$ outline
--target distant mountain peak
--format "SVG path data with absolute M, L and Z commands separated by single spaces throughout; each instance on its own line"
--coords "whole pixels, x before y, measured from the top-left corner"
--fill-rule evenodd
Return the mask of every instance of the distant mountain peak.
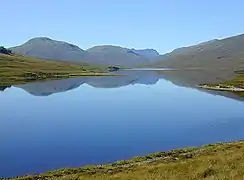
M 53 45 L 57 46 L 58 45 L 66 47 L 72 50 L 85 51 L 83 50 L 79 47 L 73 44 L 65 42 L 66 41 L 60 41 L 54 40 L 48 37 L 36 37 L 34 38 L 33 38 L 29 40 L 25 43 L 23 44 L 33 44 L 40 45 L 38 44 L 47 45 L 45 44 Z
M 86 50 L 89 52 L 102 52 L 107 51 L 110 50 L 108 51 L 115 50 L 121 50 L 126 49 L 120 46 L 114 45 L 96 45 L 98 46 L 93 46 L 93 47 Z
M 29 42 L 42 41 L 55 41 L 50 38 L 46 37 L 33 37 L 35 38 L 32 38 L 26 42 L 28 43 Z
M 48 37 L 37 37 L 34 39 L 38 39 L 39 38 L 40 40 L 47 41 L 54 41 L 50 38 Z

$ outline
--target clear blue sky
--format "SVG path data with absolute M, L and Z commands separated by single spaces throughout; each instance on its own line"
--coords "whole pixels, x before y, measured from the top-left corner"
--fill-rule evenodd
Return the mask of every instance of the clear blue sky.
M 63 40 L 77 45 L 84 49 L 97 45 L 104 44 L 110 44 L 124 46 L 131 48 L 155 48 L 161 53 L 167 52 L 179 47 L 195 44 L 204 41 L 216 38 L 221 38 L 244 33 L 244 0 L 207 0 L 203 1 L 191 0 L 124 0 L 120 1 L 110 0 L 42 0 L 38 1 L 32 0 L 1 0 L 0 8 L 1 26 L 0 31 L 1 35 L 0 44 L 8 47 L 20 44 L 33 37 L 40 36 L 45 36 L 59 40 Z

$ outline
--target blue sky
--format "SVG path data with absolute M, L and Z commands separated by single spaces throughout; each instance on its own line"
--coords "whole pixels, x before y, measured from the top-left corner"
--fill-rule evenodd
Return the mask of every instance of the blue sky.
M 131 48 L 155 48 L 161 53 L 168 52 L 176 48 L 190 45 L 216 38 L 221 38 L 244 33 L 244 25 L 243 21 L 244 13 L 244 0 L 233 0 L 229 1 L 221 0 L 206 1 L 186 0 L 152 0 L 148 1 L 144 0 L 125 0 L 121 1 L 109 0 L 46 0 L 39 1 L 29 0 L 16 1 L 18 0 L 1 0 L 0 14 L 1 18 L 1 24 L 0 33 L 5 35 L 1 36 L 0 44 L 8 47 L 20 44 L 33 37 L 40 36 L 45 36 L 59 40 L 63 40 L 77 45 L 84 49 L 86 49 L 95 45 L 110 44 L 124 46 Z

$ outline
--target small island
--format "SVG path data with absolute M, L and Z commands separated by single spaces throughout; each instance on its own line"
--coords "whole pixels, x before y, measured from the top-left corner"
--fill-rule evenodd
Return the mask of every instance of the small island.
M 198 85 L 197 87 L 205 89 L 214 90 L 220 91 L 224 91 L 239 92 L 244 92 L 244 89 L 242 88 L 237 87 L 229 85 L 230 86 L 226 85 L 221 85 L 223 84 L 216 85 L 212 85 L 204 84 L 202 85 Z
M 121 69 L 120 68 L 116 66 L 109 66 L 108 69 L 109 72 L 117 71 Z

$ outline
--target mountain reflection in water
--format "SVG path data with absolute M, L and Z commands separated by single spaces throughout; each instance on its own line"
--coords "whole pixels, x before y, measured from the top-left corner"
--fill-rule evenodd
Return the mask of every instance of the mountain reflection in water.
M 129 85 L 141 84 L 144 85 L 153 85 L 157 83 L 160 79 L 164 79 L 169 81 L 176 85 L 190 88 L 194 88 L 206 93 L 214 95 L 218 95 L 237 100 L 243 101 L 243 98 L 237 94 L 229 92 L 205 90 L 196 88 L 196 85 L 202 83 L 206 81 L 214 83 L 223 79 L 221 79 L 208 72 L 200 71 L 180 71 L 174 70 L 170 71 L 166 70 L 157 70 L 143 69 L 141 70 L 136 69 L 132 70 L 126 70 L 115 72 L 123 76 L 107 76 L 87 77 L 67 79 L 47 81 L 37 82 L 27 83 L 29 84 L 14 85 L 14 87 L 18 87 L 24 90 L 30 94 L 36 96 L 48 96 L 56 93 L 65 92 L 79 87 L 84 84 L 90 85 L 95 88 L 117 88 Z M 1 86 L 0 91 L 4 91 L 11 86 Z
M 157 83 L 159 79 L 159 75 L 154 71 L 120 71 L 121 74 L 125 74 L 127 75 L 119 76 L 107 76 L 89 77 L 79 78 L 69 79 L 57 80 L 42 82 L 37 82 L 15 86 L 23 89 L 29 93 L 36 96 L 47 96 L 55 93 L 64 92 L 69 90 L 74 89 L 82 85 L 83 84 L 87 84 L 93 87 L 98 88 L 116 88 L 129 85 L 138 84 L 152 85 Z

